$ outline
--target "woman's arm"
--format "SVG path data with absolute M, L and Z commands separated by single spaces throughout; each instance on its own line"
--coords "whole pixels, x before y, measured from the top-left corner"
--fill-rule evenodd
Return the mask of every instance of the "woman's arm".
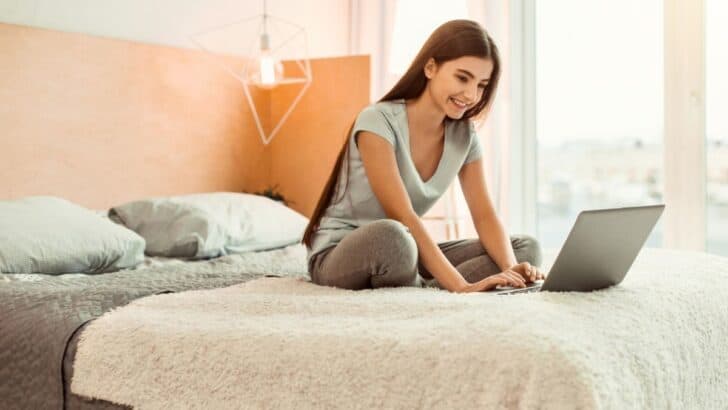
M 498 217 L 489 195 L 483 170 L 482 158 L 463 165 L 459 173 L 459 179 L 470 213 L 481 243 L 488 254 L 502 271 L 518 264 L 508 233 Z
M 427 232 L 421 220 L 414 210 L 399 173 L 394 152 L 390 143 L 378 135 L 365 131 L 359 131 L 355 137 L 369 182 L 374 193 L 388 218 L 396 220 L 408 227 L 416 242 L 422 263 L 432 274 L 445 289 L 456 292 L 464 292 L 469 290 L 469 284 L 447 259 L 439 247 Z

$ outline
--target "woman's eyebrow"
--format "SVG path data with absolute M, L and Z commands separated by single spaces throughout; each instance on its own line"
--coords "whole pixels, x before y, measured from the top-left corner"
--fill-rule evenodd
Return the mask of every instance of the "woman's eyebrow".
M 475 77 L 472 73 L 464 69 L 460 69 L 460 68 L 456 70 L 463 73 L 472 79 L 476 78 Z M 488 78 L 484 78 L 486 79 L 482 79 L 481 82 L 487 82 L 491 79 Z

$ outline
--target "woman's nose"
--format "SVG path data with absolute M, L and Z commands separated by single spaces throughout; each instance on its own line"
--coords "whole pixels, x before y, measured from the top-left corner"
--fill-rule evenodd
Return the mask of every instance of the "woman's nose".
M 470 104 L 474 102 L 477 95 L 477 89 L 478 87 L 476 83 L 475 87 L 467 87 L 464 93 L 464 97 L 467 99 L 467 103 Z

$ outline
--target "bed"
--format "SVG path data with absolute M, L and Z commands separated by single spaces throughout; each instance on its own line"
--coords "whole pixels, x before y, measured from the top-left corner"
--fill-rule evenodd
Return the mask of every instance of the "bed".
M 197 263 L 148 257 L 141 268 L 103 276 L 67 275 L 59 276 L 13 275 L 0 287 L 5 305 L 12 294 L 42 291 L 57 303 L 12 310 L 16 316 L 4 316 L 1 323 L 15 322 L 14 343 L 3 345 L 3 377 L 14 390 L 1 392 L 5 401 L 49 408 L 49 397 L 64 399 L 66 408 L 165 408 L 181 399 L 189 408 L 369 408 L 373 407 L 462 408 L 721 408 L 728 398 L 723 382 L 727 374 L 728 288 L 712 285 L 728 279 L 728 258 L 694 252 L 644 248 L 622 285 L 593 293 L 543 293 L 508 296 L 481 294 L 458 295 L 431 288 L 398 288 L 355 292 L 313 285 L 305 273 L 305 249 L 301 244 L 274 251 L 234 255 Z M 20 346 L 45 346 L 44 352 L 21 353 L 23 370 L 43 377 L 19 378 L 10 353 L 21 336 L 29 342 Z M 86 290 L 73 309 L 57 309 L 81 287 Z M 543 268 L 548 269 L 556 253 L 552 248 L 545 252 Z

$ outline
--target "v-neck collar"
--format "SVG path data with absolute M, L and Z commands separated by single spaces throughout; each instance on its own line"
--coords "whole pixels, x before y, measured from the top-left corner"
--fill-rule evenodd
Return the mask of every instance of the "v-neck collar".
M 406 136 L 408 155 L 410 165 L 419 182 L 423 185 L 428 185 L 434 181 L 441 172 L 448 149 L 448 129 L 449 121 L 445 119 L 444 124 L 443 149 L 436 168 L 434 172 L 427 181 L 423 181 L 421 176 L 415 165 L 412 155 L 408 113 L 407 114 L 405 99 L 400 99 L 402 110 L 404 117 L 404 133 Z

